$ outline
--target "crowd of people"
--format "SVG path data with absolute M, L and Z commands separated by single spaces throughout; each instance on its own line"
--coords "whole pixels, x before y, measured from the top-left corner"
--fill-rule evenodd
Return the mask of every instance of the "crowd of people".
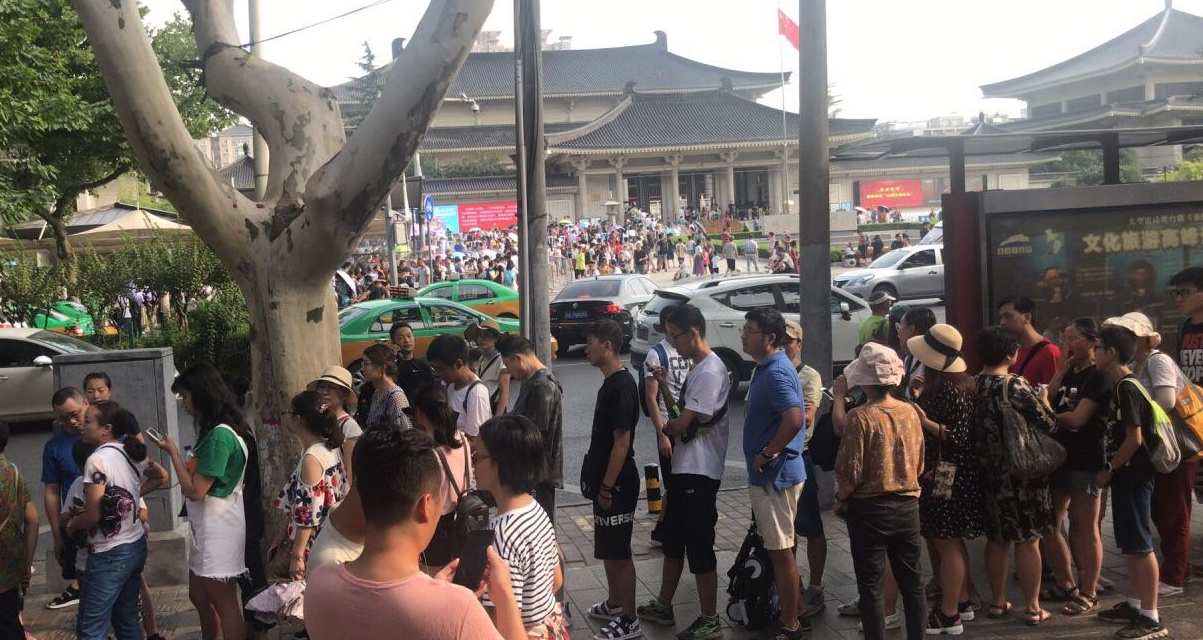
M 979 613 L 1039 626 L 1056 613 L 1116 623 L 1120 640 L 1164 637 L 1158 599 L 1181 593 L 1188 575 L 1189 527 L 1196 463 L 1186 458 L 1168 466 L 1160 452 L 1166 423 L 1199 380 L 1196 350 L 1203 341 L 1203 267 L 1174 275 L 1168 294 L 1183 317 L 1176 355 L 1159 352 L 1160 337 L 1145 314 L 1074 319 L 1054 344 L 1040 334 L 1034 303 L 1018 296 L 998 304 L 998 325 L 974 331 L 974 352 L 965 354 L 963 333 L 924 308 L 905 309 L 879 299 L 854 361 L 835 379 L 826 402 L 819 373 L 801 363 L 802 327 L 767 306 L 746 313 L 741 348 L 757 364 L 747 391 L 740 448 L 747 467 L 747 501 L 775 592 L 771 638 L 800 639 L 827 603 L 822 586 L 828 545 L 818 503 L 819 455 L 834 457 L 835 515 L 846 523 L 859 598 L 838 608 L 841 615 L 857 615 L 869 640 L 904 625 L 909 640 L 932 634 L 960 634 Z M 141 578 L 148 553 L 142 496 L 168 482 L 179 483 L 191 528 L 188 589 L 205 638 L 245 638 L 264 633 L 264 619 L 248 614 L 270 581 L 304 582 L 304 631 L 315 640 L 344 637 L 350 623 L 361 638 L 391 638 L 400 630 L 421 638 L 566 638 L 572 623 L 564 599 L 564 565 L 555 530 L 555 490 L 563 485 L 563 389 L 526 340 L 485 322 L 462 336 L 440 336 L 416 359 L 412 328 L 398 322 L 386 343 L 367 348 L 359 389 L 347 370 L 333 364 L 293 396 L 283 426 L 301 445 L 301 454 L 283 487 L 262 486 L 256 441 L 238 393 L 211 364 L 196 364 L 178 375 L 172 387 L 199 430 L 195 445 L 184 451 L 169 437 L 145 428 L 113 398 L 124 392 L 102 371 L 53 394 L 58 426 L 43 456 L 44 503 L 62 576 L 71 583 L 50 607 L 78 606 L 76 633 L 82 639 L 158 637 L 150 594 Z M 644 623 L 677 627 L 681 640 L 722 637 L 714 527 L 730 432 L 729 402 L 736 388 L 706 339 L 706 320 L 697 308 L 685 303 L 662 312 L 656 330 L 664 335 L 635 375 L 621 362 L 622 330 L 602 319 L 587 330 L 586 361 L 601 373 L 579 490 L 593 505 L 593 546 L 606 575 L 605 598 L 581 611 L 601 622 L 598 640 L 640 638 Z M 8 638 L 23 633 L 19 615 L 37 539 L 38 519 L 24 474 L 2 457 L 8 430 L 0 425 L 0 631 Z M 652 537 L 664 547 L 658 592 L 648 603 L 638 604 L 631 544 L 641 480 L 634 456 L 634 434 L 642 411 L 652 419 L 666 502 Z M 1116 605 L 1102 609 L 1102 505 L 1108 493 L 1114 538 L 1126 560 L 1127 591 Z M 673 607 L 687 562 L 697 587 L 699 616 L 678 622 Z M 967 540 L 985 537 L 986 593 L 970 578 Z M 259 505 L 268 490 L 286 523 L 267 532 Z M 1007 601 L 1012 549 L 1022 602 Z M 170 461 L 167 470 L 147 458 L 148 445 L 159 447 Z M 798 538 L 806 538 L 806 580 L 797 557 Z M 933 581 L 923 584 L 923 546 L 932 563 Z M 260 557 L 260 539 L 272 540 L 267 557 Z M 1162 557 L 1154 555 L 1154 529 L 1159 534 Z M 521 382 L 511 403 L 510 381 Z

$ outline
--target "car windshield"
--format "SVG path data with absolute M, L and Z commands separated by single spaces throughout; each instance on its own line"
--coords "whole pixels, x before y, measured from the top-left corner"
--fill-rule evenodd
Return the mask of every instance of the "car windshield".
M 621 280 L 587 280 L 569 283 L 557 296 L 556 300 L 575 299 L 602 298 L 616 297 L 619 293 Z
M 942 225 L 938 225 L 933 228 L 919 241 L 918 245 L 926 245 L 941 244 L 943 233 Z
M 102 351 L 104 350 L 90 343 L 67 336 L 59 333 L 47 331 L 39 331 L 30 335 L 28 339 L 53 348 L 64 353 L 78 353 Z
M 682 298 L 674 294 L 657 293 L 653 298 L 642 310 L 643 313 L 650 316 L 658 316 L 667 310 L 679 306 L 685 302 Z
M 890 268 L 895 266 L 911 253 L 909 252 L 894 250 L 880 257 L 869 265 L 870 268 Z
M 351 306 L 353 307 L 348 307 L 339 312 L 339 325 L 340 329 L 344 328 L 352 322 L 366 313 L 368 312 L 365 308 Z

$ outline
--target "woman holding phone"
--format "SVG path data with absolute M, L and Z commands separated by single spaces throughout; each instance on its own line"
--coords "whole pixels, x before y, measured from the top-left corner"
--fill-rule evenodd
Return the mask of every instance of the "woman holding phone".
M 184 408 L 199 424 L 199 436 L 190 460 L 185 462 L 172 438 L 164 437 L 155 444 L 168 453 L 187 506 L 191 530 L 189 561 L 189 598 L 199 613 L 202 637 L 238 639 L 247 637 L 236 579 L 247 572 L 246 555 L 247 525 L 243 501 L 243 486 L 250 456 L 247 441 L 250 435 L 239 403 L 212 364 L 199 363 L 184 371 L 171 386 L 180 397 Z
M 472 455 L 471 445 L 457 427 L 456 416 L 449 406 L 447 393 L 444 386 L 436 381 L 425 385 L 418 390 L 414 399 L 414 427 L 431 436 L 438 446 L 437 451 L 443 471 L 439 494 L 442 504 L 441 517 L 433 538 L 423 554 L 423 560 L 432 574 L 460 555 L 465 542 L 457 533 L 456 512 L 459 494 L 468 490 L 474 481 L 471 465 Z

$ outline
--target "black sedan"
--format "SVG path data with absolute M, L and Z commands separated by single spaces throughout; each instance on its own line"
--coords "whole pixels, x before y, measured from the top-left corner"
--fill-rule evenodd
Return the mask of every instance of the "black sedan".
M 603 319 L 613 320 L 619 324 L 624 334 L 624 349 L 630 344 L 634 329 L 634 319 L 641 307 L 653 297 L 656 286 L 648 277 L 637 274 L 598 276 L 577 280 L 566 285 L 550 304 L 551 332 L 558 342 L 559 354 L 565 354 L 571 345 L 585 343 L 585 331 L 593 322 Z

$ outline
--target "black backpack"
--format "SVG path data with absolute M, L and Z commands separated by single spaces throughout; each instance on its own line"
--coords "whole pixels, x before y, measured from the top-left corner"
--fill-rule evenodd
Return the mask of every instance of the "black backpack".
M 727 589 L 729 600 L 727 616 L 731 622 L 736 623 L 748 630 L 757 630 L 765 628 L 777 621 L 779 610 L 779 599 L 774 579 L 773 566 L 753 521 L 732 567 L 728 572 L 729 583 Z

